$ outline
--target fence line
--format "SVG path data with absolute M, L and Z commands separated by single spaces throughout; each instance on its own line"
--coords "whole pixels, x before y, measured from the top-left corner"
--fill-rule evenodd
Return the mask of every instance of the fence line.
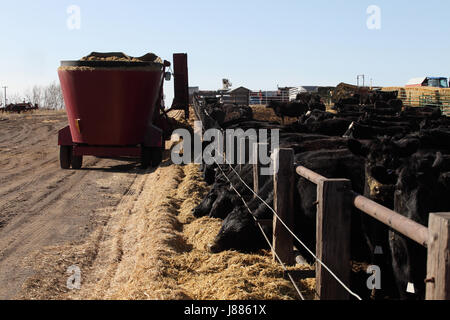
M 275 257 L 283 266 L 283 262 L 279 256 L 281 252 L 286 251 L 283 249 L 288 248 L 292 251 L 292 244 L 283 247 L 278 244 L 278 248 L 274 248 L 276 244 L 276 240 L 280 238 L 286 238 L 286 234 L 278 228 L 279 231 L 275 230 L 278 222 L 288 231 L 289 235 L 295 238 L 318 263 L 322 267 L 350 294 L 359 300 L 363 300 L 358 295 L 348 288 L 348 286 L 320 259 L 314 254 L 312 250 L 305 245 L 304 242 L 299 239 L 276 210 L 275 210 L 254 191 L 242 178 L 239 174 L 232 166 L 232 165 L 226 162 L 226 157 L 224 156 L 225 161 L 241 182 L 248 189 L 274 214 L 274 243 L 270 246 Z M 255 218 L 242 197 L 225 174 L 218 163 L 215 161 L 216 164 L 230 183 L 231 186 L 238 195 L 243 201 L 253 218 Z M 274 172 L 274 203 L 276 203 L 276 189 L 277 185 L 275 181 L 279 178 L 280 169 Z M 280 163 L 284 162 L 282 155 L 276 162 Z M 255 219 L 262 232 L 263 231 L 259 222 Z M 292 213 L 291 210 L 287 210 L 288 216 Z M 210 117 L 206 110 L 203 110 L 206 115 Z M 223 127 L 219 129 L 223 131 Z M 291 170 L 290 174 L 294 170 Z M 265 237 L 264 231 L 263 233 Z
M 246 208 L 249 212 L 249 213 L 255 221 L 256 224 L 260 230 L 264 238 L 268 244 L 271 249 L 271 251 L 281 265 L 285 273 L 293 285 L 299 296 L 301 300 L 305 300 L 304 296 L 302 295 L 301 291 L 296 284 L 290 272 L 285 265 L 277 253 L 274 249 L 263 229 L 260 222 L 256 219 L 248 205 L 245 200 L 242 196 L 234 186 L 231 181 L 214 158 L 213 158 L 216 165 L 230 184 L 230 186 L 235 192 L 241 200 Z M 198 119 L 202 119 L 198 113 L 197 108 L 194 108 L 194 112 L 195 112 Z M 240 179 L 241 179 L 240 175 L 233 169 L 231 165 L 230 166 Z M 203 112 L 209 117 L 210 117 L 206 110 L 202 109 Z M 194 104 L 198 103 L 194 97 Z M 224 160 L 226 161 L 226 156 L 223 156 Z M 223 128 L 220 128 L 222 131 L 223 133 Z
M 297 292 L 301 300 L 305 300 L 304 296 L 302 295 L 301 291 L 296 284 L 289 271 L 277 253 L 274 249 L 273 246 L 262 228 L 261 224 L 254 216 L 251 210 L 245 200 L 242 196 L 234 186 L 231 181 L 222 169 L 219 164 L 215 161 L 216 164 L 222 173 L 225 178 L 227 179 L 230 184 L 231 187 L 236 193 L 244 204 L 244 205 L 249 212 L 252 217 L 259 228 L 263 236 L 271 249 L 271 251 L 281 265 L 284 271 L 288 276 L 290 280 Z
M 450 262 L 448 258 L 450 245 L 450 213 L 431 213 L 428 228 L 417 223 L 350 190 L 349 180 L 343 179 L 328 179 L 306 168 L 299 166 L 293 171 L 317 185 L 317 242 L 316 255 L 295 235 L 277 211 L 267 204 L 242 178 L 232 165 L 227 163 L 241 181 L 274 215 L 274 226 L 279 222 L 284 228 L 284 232 L 288 233 L 298 241 L 318 262 L 316 269 L 316 289 L 321 299 L 337 299 L 348 298 L 336 286 L 336 281 L 349 293 L 358 299 L 362 299 L 350 290 L 332 270 L 324 264 L 333 261 L 334 267 L 344 274 L 345 281 L 351 269 L 346 258 L 350 253 L 350 232 L 346 232 L 349 224 L 349 212 L 353 206 L 397 231 L 428 248 L 426 290 L 426 300 L 443 300 L 450 299 Z M 270 246 L 273 253 L 280 262 L 279 251 L 284 249 Z M 276 203 L 276 180 L 279 172 L 274 172 L 274 203 Z M 258 181 L 258 164 L 255 164 L 253 181 Z M 288 207 L 286 213 L 293 216 L 295 209 Z M 290 186 L 291 190 L 285 190 L 285 192 L 295 193 L 294 187 Z M 322 267 L 331 275 L 332 279 L 323 272 Z M 232 186 L 239 196 L 245 201 L 236 189 Z M 336 243 L 341 250 L 336 251 Z M 262 231 L 260 223 L 255 220 Z M 352 202 L 347 200 L 353 196 Z M 219 164 L 219 169 L 224 173 Z M 228 177 L 224 175 L 232 185 Z M 207 111 L 203 110 L 208 117 Z M 270 242 L 266 237 L 266 241 Z
M 369 215 L 395 230 L 403 234 L 409 238 L 428 248 L 426 290 L 426 300 L 446 300 L 450 299 L 450 263 L 449 259 L 450 237 L 450 213 L 431 213 L 428 228 L 425 227 L 395 212 L 351 191 L 349 192 L 354 198 L 352 204 L 364 213 Z M 323 177 L 303 167 L 295 169 L 298 174 L 315 183 L 321 183 Z M 336 252 L 335 255 L 340 254 Z
M 350 290 L 328 266 L 320 259 L 314 254 L 312 250 L 305 245 L 304 242 L 299 239 L 291 229 L 273 208 L 256 193 L 255 193 L 253 189 L 248 186 L 231 165 L 228 166 L 233 170 L 244 185 L 273 213 L 275 218 L 280 221 L 280 222 L 289 233 L 304 247 L 307 252 L 313 256 L 316 261 L 329 272 L 336 281 L 350 294 L 359 300 L 362 300 L 357 294 Z M 275 197 L 274 200 L 275 202 Z

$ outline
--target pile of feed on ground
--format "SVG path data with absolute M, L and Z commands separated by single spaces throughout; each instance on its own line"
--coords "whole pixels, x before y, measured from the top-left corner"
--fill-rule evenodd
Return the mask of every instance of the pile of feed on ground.
M 281 123 L 282 119 L 276 115 L 273 109 L 262 105 L 253 105 L 251 106 L 253 113 L 253 118 L 254 120 L 263 121 L 276 122 Z M 285 124 L 289 124 L 298 121 L 298 118 L 286 117 L 284 121 L 285 121 Z

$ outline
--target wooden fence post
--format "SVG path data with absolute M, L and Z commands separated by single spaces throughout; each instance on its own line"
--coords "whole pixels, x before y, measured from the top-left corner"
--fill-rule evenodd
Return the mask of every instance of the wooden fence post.
M 328 266 L 343 283 L 348 286 L 349 284 L 351 270 L 350 259 L 350 238 L 351 208 L 350 198 L 348 192 L 351 188 L 351 184 L 349 180 L 345 179 L 322 179 L 317 187 L 317 195 L 318 207 L 317 211 L 316 248 L 316 255 L 324 264 Z M 349 300 L 349 294 L 326 269 L 322 267 L 320 263 L 316 262 L 316 290 L 321 300 Z
M 260 171 L 263 166 L 261 165 L 259 152 L 262 148 L 262 146 L 265 146 L 265 150 L 268 150 L 270 144 L 266 143 L 256 143 L 254 144 L 253 145 L 253 181 L 254 185 L 253 185 L 255 193 L 257 193 L 258 194 L 260 189 L 265 182 L 267 178 L 262 176 Z
M 431 213 L 429 217 L 429 235 L 428 248 L 427 269 L 426 292 L 426 300 L 450 300 L 450 217 L 450 213 Z
M 260 144 L 257 143 L 253 144 L 253 189 L 257 195 L 259 193 L 260 177 L 259 155 L 259 145 Z M 256 194 L 254 197 L 256 198 Z
M 276 149 L 273 155 L 272 161 L 274 162 L 274 209 L 277 213 L 280 219 L 293 231 L 293 201 L 295 182 L 294 153 L 294 149 Z M 274 250 L 282 262 L 287 265 L 294 265 L 293 236 L 278 219 L 274 214 L 273 227 L 273 244 Z M 274 255 L 274 260 L 276 260 L 275 253 Z

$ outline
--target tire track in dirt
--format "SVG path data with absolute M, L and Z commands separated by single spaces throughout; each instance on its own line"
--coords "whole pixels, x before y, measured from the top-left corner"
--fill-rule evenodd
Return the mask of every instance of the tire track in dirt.
M 138 168 L 136 163 L 124 163 L 120 161 L 87 157 L 83 170 L 61 170 L 59 167 L 57 139 L 57 131 L 66 125 L 67 119 L 64 113 L 40 111 L 34 114 L 13 115 L 6 121 L 0 121 L 0 164 L 4 165 L 0 174 L 0 299 L 12 299 L 19 293 L 24 282 L 37 271 L 32 268 L 36 263 L 36 253 L 51 247 L 69 243 L 83 242 L 101 224 L 106 220 L 123 197 L 127 198 L 127 194 L 137 177 L 146 173 Z

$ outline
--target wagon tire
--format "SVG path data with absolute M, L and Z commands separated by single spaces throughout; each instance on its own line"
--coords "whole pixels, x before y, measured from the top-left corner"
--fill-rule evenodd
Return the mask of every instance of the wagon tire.
M 141 152 L 141 167 L 142 169 L 146 169 L 150 166 L 152 162 L 152 157 L 151 159 L 152 153 L 152 152 L 151 148 L 147 147 L 142 147 Z
M 162 162 L 163 152 L 162 148 L 156 147 L 152 148 L 151 149 L 151 163 L 152 167 L 158 167 L 161 163 Z
M 83 161 L 83 156 L 72 156 L 71 161 L 71 165 L 73 169 L 77 170 L 81 169 Z
M 70 169 L 71 162 L 72 148 L 71 146 L 60 146 L 60 165 L 61 169 Z

